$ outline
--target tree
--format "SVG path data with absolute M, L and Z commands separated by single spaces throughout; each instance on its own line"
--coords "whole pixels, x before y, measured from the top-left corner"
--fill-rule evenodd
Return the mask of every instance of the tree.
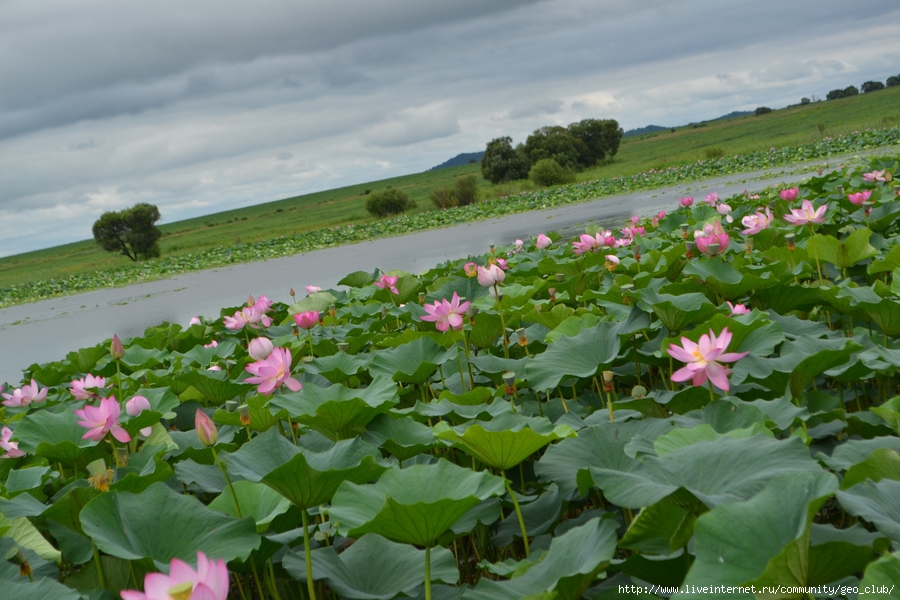
M 849 86 L 843 90 L 844 97 L 854 96 L 859 94 L 859 89 L 854 86 L 850 85 L 852 86 Z
M 94 238 L 100 247 L 107 251 L 121 253 L 136 262 L 140 257 L 145 259 L 160 256 L 158 241 L 162 234 L 155 224 L 161 217 L 158 208 L 154 205 L 146 203 L 140 203 L 128 209 L 116 212 L 112 211 L 104 213 L 94 224 L 92 230 Z
M 534 131 L 526 140 L 524 148 L 529 160 L 532 165 L 543 159 L 549 158 L 555 160 L 560 166 L 574 170 L 581 166 L 579 158 L 588 152 L 586 144 L 581 140 L 577 138 L 566 128 L 559 126 L 546 126 Z
M 754 116 L 758 116 L 769 113 L 773 112 L 773 109 L 769 108 L 770 107 L 760 106 L 762 107 L 757 107 L 754 112 Z
M 893 87 L 899 85 L 900 85 L 900 76 L 890 76 L 886 81 L 886 86 L 889 87 Z
M 531 168 L 529 172 L 529 179 L 537 185 L 545 187 L 560 184 L 573 182 L 575 178 L 573 171 L 562 166 L 551 158 L 545 158 L 537 161 Z
M 876 81 L 867 81 L 861 85 L 860 89 L 863 93 L 867 93 L 884 89 L 885 85 L 880 82 Z
M 507 136 L 494 139 L 487 143 L 485 152 L 481 162 L 481 171 L 484 178 L 494 184 L 519 179 L 527 179 L 530 163 L 521 144 L 514 149 L 512 145 L 512 138 Z
M 379 218 L 395 214 L 399 214 L 415 206 L 409 199 L 406 193 L 401 190 L 390 186 L 383 190 L 372 192 L 365 201 L 364 206 L 369 213 Z
M 579 157 L 579 164 L 585 168 L 593 166 L 599 161 L 607 157 L 612 157 L 617 153 L 624 131 L 615 120 L 585 119 L 576 123 L 572 123 L 567 127 L 570 134 L 583 143 L 582 151 Z

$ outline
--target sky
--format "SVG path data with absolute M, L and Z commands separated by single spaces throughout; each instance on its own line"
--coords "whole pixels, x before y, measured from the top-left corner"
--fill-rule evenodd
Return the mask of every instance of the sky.
M 626 129 L 650 125 L 681 125 L 763 105 L 777 108 L 836 89 L 900 74 L 900 4 L 894 0 L 521 0 L 315 0 L 208 1 L 4 0 L 0 12 L 0 257 L 91 238 L 91 225 L 104 212 L 147 202 L 158 205 L 164 223 L 322 190 L 424 171 L 462 152 L 482 151 L 487 141 L 508 134 L 518 143 L 539 126 L 568 124 L 585 118 L 615 119 Z

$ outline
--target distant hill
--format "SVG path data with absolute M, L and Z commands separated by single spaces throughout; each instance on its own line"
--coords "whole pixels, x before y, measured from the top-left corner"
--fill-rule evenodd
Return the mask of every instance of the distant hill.
M 623 137 L 635 136 L 670 129 L 669 127 L 660 126 L 656 125 L 649 125 L 644 127 L 629 130 L 624 133 Z
M 483 157 L 484 151 L 478 152 L 462 153 L 437 166 L 430 169 L 430 171 L 469 164 L 473 162 L 480 162 Z
M 752 115 L 755 113 L 752 111 L 734 111 L 730 113 L 717 118 L 711 120 L 714 121 L 723 120 L 740 117 Z

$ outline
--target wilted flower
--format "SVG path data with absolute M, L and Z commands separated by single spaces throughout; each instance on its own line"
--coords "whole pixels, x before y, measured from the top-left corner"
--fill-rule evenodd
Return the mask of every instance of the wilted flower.
M 741 223 L 747 228 L 741 232 L 744 235 L 754 235 L 767 228 L 772 224 L 774 217 L 767 206 L 764 213 L 758 211 L 755 214 L 744 216 Z
M 217 429 L 215 425 L 208 415 L 198 408 L 195 414 L 195 428 L 199 441 L 206 447 L 214 446 L 217 441 Z
M 671 376 L 672 381 L 682 382 L 691 379 L 694 386 L 703 385 L 708 379 L 717 387 L 724 391 L 729 391 L 729 384 L 728 377 L 730 370 L 716 361 L 729 362 L 734 362 L 746 356 L 750 352 L 738 353 L 729 353 L 725 352 L 733 336 L 725 327 L 718 338 L 711 329 L 708 334 L 703 334 L 697 344 L 685 337 L 681 338 L 682 346 L 670 344 L 668 352 L 674 358 L 687 364 Z
M 495 264 L 492 264 L 487 267 L 477 266 L 477 276 L 479 284 L 486 286 L 493 286 L 504 281 L 506 274 L 500 267 Z
M 467 262 L 463 267 L 465 274 L 469 277 L 476 277 L 478 273 L 477 268 L 478 270 L 478 265 L 473 262 Z
M 609 254 L 605 255 L 606 265 L 607 269 L 612 273 L 620 263 L 619 259 L 616 255 Z
M 111 433 L 115 439 L 123 443 L 129 442 L 132 438 L 118 423 L 121 411 L 121 407 L 113 395 L 107 398 L 101 398 L 99 406 L 86 405 L 83 409 L 74 410 L 75 415 L 81 419 L 77 424 L 88 429 L 82 438 L 100 442 L 107 433 Z
M 799 192 L 799 188 L 795 187 L 779 191 L 779 195 L 782 200 L 788 201 L 792 201 L 797 199 Z
M 537 236 L 535 244 L 538 249 L 544 249 L 548 247 L 552 244 L 552 240 L 547 236 L 543 232 Z
M 131 418 L 139 416 L 144 410 L 151 410 L 151 406 L 147 398 L 143 396 L 136 395 L 126 403 L 126 412 Z M 138 432 L 145 437 L 149 437 L 152 432 L 152 427 L 145 427 Z
M 318 323 L 319 317 L 318 311 L 307 311 L 302 313 L 297 313 L 293 315 L 295 323 L 302 329 L 311 329 Z
M 20 388 L 14 389 L 12 394 L 3 393 L 2 396 L 7 399 L 3 401 L 2 404 L 9 407 L 18 407 L 27 406 L 33 402 L 41 402 L 45 400 L 47 395 L 47 388 L 39 390 L 38 385 L 32 377 L 30 385 L 24 385 Z
M 245 370 L 255 376 L 243 380 L 247 383 L 259 384 L 258 393 L 265 395 L 272 394 L 274 390 L 283 384 L 292 391 L 298 391 L 303 388 L 300 382 L 290 376 L 291 362 L 291 355 L 288 349 L 275 347 L 267 358 L 247 365 Z
M 825 214 L 828 206 L 824 204 L 817 209 L 815 209 L 813 204 L 808 200 L 803 200 L 802 204 L 800 209 L 791 209 L 791 215 L 785 215 L 784 220 L 796 226 L 801 226 L 810 223 L 823 223 L 825 220 Z
M 386 275 L 382 275 L 379 280 L 375 282 L 375 286 L 384 289 L 388 289 L 392 293 L 396 295 L 400 295 L 398 289 L 396 286 L 398 280 L 397 276 Z
M 749 308 L 743 304 L 733 304 L 729 301 L 725 301 L 731 312 L 731 316 L 747 314 L 751 312 Z
M 2 435 L 0 435 L 0 449 L 6 451 L 2 458 L 16 458 L 24 456 L 26 453 L 18 449 L 18 442 L 14 442 L 10 441 L 13 431 L 8 427 L 4 426 L 2 429 Z
M 263 337 L 257 337 L 250 341 L 248 348 L 248 352 L 251 357 L 256 360 L 265 360 L 273 350 L 274 346 L 270 339 Z
M 694 199 L 693 197 L 682 197 L 679 202 L 681 206 L 687 208 L 693 205 Z
M 463 323 L 463 316 L 470 305 L 468 301 L 461 303 L 458 294 L 454 291 L 451 301 L 444 299 L 440 301 L 434 301 L 433 305 L 425 304 L 423 308 L 428 314 L 421 317 L 421 321 L 434 322 L 438 331 L 445 332 L 451 327 L 455 330 L 461 330 Z
M 123 600 L 227 600 L 229 589 L 229 575 L 224 560 L 210 560 L 201 552 L 197 552 L 197 571 L 177 558 L 172 560 L 168 575 L 161 573 L 148 573 L 144 580 L 144 592 L 125 590 L 120 593 Z
M 848 194 L 848 198 L 850 202 L 856 206 L 860 206 L 871 197 L 872 191 L 870 190 L 865 190 L 860 192 Z
M 103 377 L 98 377 L 88 374 L 85 378 L 73 380 L 70 385 L 70 391 L 75 398 L 81 400 L 86 400 L 90 398 L 99 397 L 99 393 L 89 390 L 103 388 L 106 384 L 106 379 Z

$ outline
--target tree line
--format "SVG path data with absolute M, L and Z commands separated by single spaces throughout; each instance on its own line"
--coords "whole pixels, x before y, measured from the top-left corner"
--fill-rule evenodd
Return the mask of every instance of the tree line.
M 860 88 L 852 85 L 842 89 L 836 89 L 829 91 L 826 96 L 826 100 L 831 100 L 858 95 L 860 92 L 867 93 L 884 89 L 887 87 L 892 87 L 900 85 L 900 75 L 888 77 L 885 83 L 878 81 L 868 81 L 862 84 Z

